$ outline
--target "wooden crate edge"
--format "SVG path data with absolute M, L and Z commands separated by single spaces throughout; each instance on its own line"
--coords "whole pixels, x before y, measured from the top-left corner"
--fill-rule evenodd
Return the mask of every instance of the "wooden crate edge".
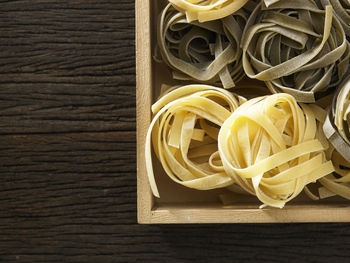
M 150 109 L 151 105 L 152 87 L 151 51 L 150 48 L 151 44 L 150 27 L 150 1 L 146 0 L 136 0 L 135 3 L 136 49 L 136 105 L 137 127 L 137 208 L 137 217 L 138 223 L 146 224 L 151 222 L 151 211 L 153 204 L 153 198 L 146 174 L 144 149 L 146 133 L 151 117 Z

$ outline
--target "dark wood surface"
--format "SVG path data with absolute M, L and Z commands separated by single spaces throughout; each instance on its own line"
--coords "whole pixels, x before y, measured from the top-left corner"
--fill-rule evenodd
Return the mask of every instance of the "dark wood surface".
M 350 250 L 350 228 L 348 224 L 205 225 L 187 225 L 157 226 L 137 225 L 136 212 L 135 54 L 134 47 L 134 0 L 80 0 L 20 0 L 6 1 L 0 0 L 0 262 L 244 262 L 345 262 Z

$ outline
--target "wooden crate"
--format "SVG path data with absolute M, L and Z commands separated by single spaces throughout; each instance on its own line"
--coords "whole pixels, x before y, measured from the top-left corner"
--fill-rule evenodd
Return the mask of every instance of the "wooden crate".
M 160 6 L 165 2 L 158 0 L 136 0 L 136 39 L 137 101 L 137 186 L 138 192 L 137 207 L 139 223 L 255 223 L 280 222 L 350 222 L 350 202 L 337 197 L 333 197 L 322 201 L 312 201 L 302 194 L 298 198 L 288 203 L 284 209 L 269 208 L 259 209 L 260 204 L 254 196 L 241 197 L 234 205 L 223 206 L 217 196 L 225 190 L 202 191 L 187 189 L 172 182 L 164 173 L 159 165 L 155 162 L 155 174 L 161 197 L 160 199 L 153 197 L 149 186 L 146 172 L 144 151 L 145 139 L 148 127 L 151 120 L 151 104 L 159 93 L 160 84 L 164 82 L 169 83 L 171 82 L 166 66 L 155 63 L 152 58 L 152 53 L 155 47 L 156 39 L 155 29 Z

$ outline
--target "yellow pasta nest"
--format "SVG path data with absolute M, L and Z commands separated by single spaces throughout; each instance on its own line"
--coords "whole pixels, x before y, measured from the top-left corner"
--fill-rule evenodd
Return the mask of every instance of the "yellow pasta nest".
M 290 200 L 297 196 L 304 188 L 308 184 L 334 171 L 331 161 L 326 161 L 325 157 L 324 148 L 319 138 L 322 128 L 319 123 L 316 105 L 298 104 L 294 98 L 288 94 L 281 93 L 252 99 L 242 105 L 225 121 L 220 130 L 218 141 L 219 152 L 226 173 L 232 177 L 235 183 L 251 194 L 256 195 L 264 205 L 281 208 Z
M 243 7 L 249 0 L 169 0 L 170 3 L 180 11 L 186 14 L 187 21 L 190 22 L 196 20 L 203 22 L 220 19 L 229 15 L 237 11 Z
M 240 42 L 244 27 L 248 18 L 248 13 L 242 10 L 221 20 L 213 21 L 202 23 L 196 22 L 188 23 L 185 18 L 185 14 L 178 11 L 169 4 L 164 9 L 161 14 L 158 26 L 158 46 L 164 62 L 172 68 L 173 78 L 177 80 L 195 80 L 196 82 L 229 88 L 234 87 L 236 82 L 242 79 L 244 75 L 242 64 L 242 51 L 240 47 Z
M 151 152 L 151 144 L 153 144 L 154 151 L 166 173 L 173 181 L 188 187 L 200 190 L 205 190 L 223 187 L 227 186 L 233 183 L 232 178 L 225 173 L 219 158 L 217 143 L 217 138 L 220 127 L 223 123 L 237 108 L 245 99 L 235 96 L 226 90 L 205 85 L 188 85 L 172 90 L 160 98 L 152 107 L 152 111 L 154 116 L 149 128 L 146 138 L 145 152 L 147 172 L 152 191 L 155 196 L 159 197 L 159 193 L 154 179 Z
M 341 24 L 332 11 L 332 6 L 328 5 L 322 11 L 313 0 L 281 0 L 267 7 L 263 4 L 259 5 L 250 16 L 242 38 L 243 58 L 243 68 L 248 77 L 264 81 L 273 93 L 288 93 L 292 95 L 300 102 L 312 102 L 328 93 L 330 89 L 336 87 L 346 75 L 349 66 L 350 48 Z

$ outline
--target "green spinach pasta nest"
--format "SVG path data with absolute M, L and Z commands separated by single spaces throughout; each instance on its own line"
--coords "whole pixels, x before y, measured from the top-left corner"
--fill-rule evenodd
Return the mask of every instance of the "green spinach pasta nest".
M 331 160 L 335 168 L 335 172 L 319 180 L 323 187 L 319 189 L 320 198 L 325 198 L 329 196 L 338 195 L 350 200 L 350 79 L 348 76 L 340 85 L 334 97 L 326 119 L 323 125 L 323 130 L 326 137 L 330 141 L 330 146 L 327 151 L 327 159 Z
M 334 146 L 335 150 L 339 152 L 346 161 L 350 163 L 350 78 L 346 78 L 339 88 L 333 99 L 333 102 L 327 118 L 323 127 L 324 132 L 327 138 L 331 143 Z
M 300 102 L 310 103 L 323 96 L 340 83 L 348 71 L 350 52 L 349 43 L 346 38 L 343 28 L 337 17 L 333 15 L 332 6 L 327 5 L 324 10 L 320 9 L 314 0 L 281 0 L 266 7 L 264 2 L 257 6 L 248 20 L 242 39 L 243 56 L 242 60 L 245 73 L 250 77 L 264 81 L 270 90 L 274 93 L 286 92 L 292 95 Z
M 242 64 L 242 51 L 240 47 L 240 43 L 244 27 L 248 18 L 248 12 L 242 9 L 231 15 L 220 20 L 218 20 L 201 23 L 195 21 L 187 22 L 186 15 L 176 10 L 172 5 L 168 4 L 162 12 L 158 26 L 158 45 L 164 62 L 169 65 L 172 69 L 173 78 L 177 80 L 195 80 L 196 82 L 229 88 L 234 87 L 236 82 L 242 79 L 244 75 Z

